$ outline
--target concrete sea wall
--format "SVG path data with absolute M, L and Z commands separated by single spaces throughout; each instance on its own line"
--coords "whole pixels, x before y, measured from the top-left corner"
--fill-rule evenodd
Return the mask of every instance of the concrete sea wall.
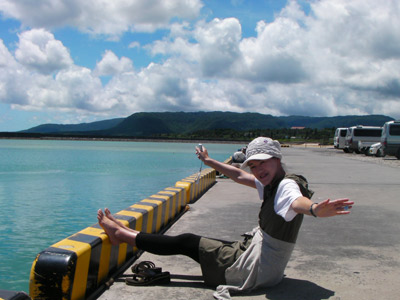
M 111 245 L 108 237 L 98 224 L 94 224 L 49 247 L 38 254 L 32 265 L 30 276 L 29 294 L 32 299 L 95 299 L 96 293 L 107 287 L 108 283 L 130 266 L 140 253 L 138 249 L 125 244 L 115 246 Z M 130 228 L 149 233 L 160 233 L 177 219 L 185 210 L 188 204 L 195 201 L 215 183 L 216 173 L 215 169 L 205 169 L 199 174 L 194 174 L 177 182 L 174 186 L 165 188 L 156 194 L 150 196 L 113 215 Z

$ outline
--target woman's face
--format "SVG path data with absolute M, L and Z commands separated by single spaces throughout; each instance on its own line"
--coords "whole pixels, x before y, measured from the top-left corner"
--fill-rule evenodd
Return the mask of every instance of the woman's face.
M 276 158 L 269 158 L 271 159 L 263 160 L 253 160 L 249 162 L 248 163 L 248 167 L 249 166 L 252 173 L 264 186 L 269 185 L 275 177 L 277 175 L 281 174 L 281 172 L 284 172 L 280 162 L 280 159 Z

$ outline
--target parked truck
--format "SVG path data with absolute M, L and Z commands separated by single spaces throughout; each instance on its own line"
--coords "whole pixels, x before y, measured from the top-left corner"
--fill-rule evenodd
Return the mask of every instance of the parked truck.
M 400 120 L 396 120 L 398 121 L 390 121 L 385 123 L 383 127 L 381 139 L 381 142 L 383 146 L 383 150 L 386 155 L 393 155 L 397 157 L 397 159 L 400 159 Z
M 334 148 L 339 149 L 343 149 L 345 145 L 345 139 L 347 131 L 347 128 L 338 128 L 335 130 L 334 141 Z
M 344 152 L 349 153 L 355 152 L 359 154 L 360 152 L 368 151 L 370 146 L 373 144 L 381 141 L 382 127 L 370 126 L 357 125 L 357 126 L 348 127 L 345 140 L 345 145 L 343 149 Z

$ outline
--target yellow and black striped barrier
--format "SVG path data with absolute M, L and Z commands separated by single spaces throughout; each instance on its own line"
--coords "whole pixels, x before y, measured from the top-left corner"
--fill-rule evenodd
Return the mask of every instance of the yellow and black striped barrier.
M 119 245 L 111 245 L 108 237 L 97 223 L 51 246 L 38 254 L 32 265 L 30 276 L 29 293 L 33 300 L 40 299 L 87 299 L 106 284 L 113 276 L 124 271 L 134 260 L 138 254 L 138 250 L 124 243 Z M 204 169 L 199 176 L 195 174 L 179 181 L 173 187 L 169 187 L 115 214 L 114 217 L 130 228 L 149 233 L 156 233 L 160 232 L 173 222 L 180 213 L 184 212 L 186 205 L 195 201 L 208 189 L 215 183 L 216 173 L 215 169 Z
M 194 174 L 181 180 L 176 183 L 176 187 L 183 187 L 186 191 L 187 203 L 192 203 L 202 196 L 201 195 L 215 182 L 216 176 L 216 171 L 213 169 L 206 169 L 201 172 L 200 177 L 198 174 Z

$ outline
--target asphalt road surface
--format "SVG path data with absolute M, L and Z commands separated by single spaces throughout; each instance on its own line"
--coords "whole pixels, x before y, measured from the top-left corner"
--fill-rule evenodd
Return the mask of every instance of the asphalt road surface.
M 311 188 L 315 193 L 312 200 L 318 202 L 326 199 L 349 198 L 356 202 L 350 215 L 330 218 L 305 217 L 294 252 L 285 272 L 285 277 L 279 285 L 247 294 L 234 295 L 233 299 L 313 300 L 326 299 L 343 300 L 366 299 L 399 299 L 400 289 L 400 164 L 394 157 L 378 158 L 349 154 L 330 148 L 313 148 L 291 147 L 283 148 L 284 162 L 287 166 L 288 172 L 304 175 L 308 180 Z M 241 239 L 240 235 L 257 225 L 258 210 L 260 205 L 256 190 L 236 184 L 229 179 L 218 179 L 217 184 L 195 203 L 190 205 L 191 209 L 174 224 L 166 234 L 173 235 L 186 232 L 230 240 Z M 200 267 L 190 259 L 182 256 L 166 257 L 156 256 L 145 253 L 137 261 L 150 260 L 171 273 L 172 283 L 166 286 L 129 287 L 121 280 L 114 283 L 99 299 L 103 300 L 146 299 L 168 300 L 175 299 L 213 299 L 213 289 L 205 286 L 202 282 Z

